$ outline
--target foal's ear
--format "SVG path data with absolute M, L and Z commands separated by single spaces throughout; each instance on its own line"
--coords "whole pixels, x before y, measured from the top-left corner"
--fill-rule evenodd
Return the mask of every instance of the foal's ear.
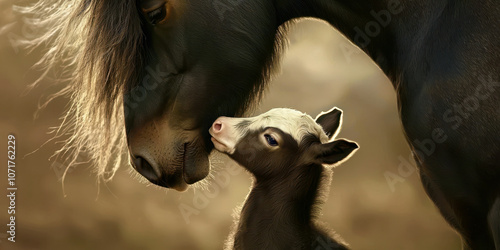
M 324 131 L 327 135 L 329 139 L 333 138 L 337 135 L 340 130 L 340 126 L 342 121 L 342 110 L 338 108 L 335 107 L 330 110 L 329 111 L 320 113 L 317 117 L 315 121 L 320 125 L 321 125 Z
M 317 144 L 312 148 L 316 163 L 321 164 L 334 164 L 347 159 L 351 156 L 353 152 L 359 148 L 358 144 L 354 142 L 348 141 L 344 139 L 340 139 L 329 143 L 321 144 Z

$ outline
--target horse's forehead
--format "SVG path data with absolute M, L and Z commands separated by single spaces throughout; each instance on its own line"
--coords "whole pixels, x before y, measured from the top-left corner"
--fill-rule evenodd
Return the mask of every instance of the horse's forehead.
M 312 134 L 322 139 L 326 136 L 323 131 L 320 125 L 317 124 L 310 116 L 306 114 L 292 109 L 278 108 L 274 109 L 255 117 L 250 129 L 257 130 L 266 127 L 274 127 L 279 129 L 286 133 L 291 135 L 299 144 L 303 137 L 309 134 Z

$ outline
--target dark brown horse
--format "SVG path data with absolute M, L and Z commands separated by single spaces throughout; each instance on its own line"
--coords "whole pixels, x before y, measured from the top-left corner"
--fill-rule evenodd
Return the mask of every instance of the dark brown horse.
M 271 71 L 275 57 L 280 53 L 283 33 L 290 20 L 302 17 L 312 17 L 325 20 L 368 54 L 388 76 L 397 92 L 400 115 L 408 141 L 414 153 L 424 187 L 445 218 L 462 236 L 465 248 L 480 249 L 500 249 L 500 68 L 500 2 L 496 0 L 463 1 L 367 0 L 356 1 L 338 0 L 171 0 L 42 0 L 37 6 L 18 10 L 38 17 L 30 24 L 40 32 L 40 38 L 26 42 L 31 46 L 46 44 L 51 46 L 41 64 L 50 67 L 61 60 L 65 61 L 72 81 L 60 94 L 70 94 L 73 101 L 60 132 L 73 134 L 63 151 L 77 152 L 86 151 L 95 159 L 98 174 L 110 179 L 121 156 L 125 155 L 139 173 L 155 184 L 180 190 L 206 177 L 209 172 L 208 154 L 212 149 L 208 129 L 217 117 L 241 115 L 260 94 Z

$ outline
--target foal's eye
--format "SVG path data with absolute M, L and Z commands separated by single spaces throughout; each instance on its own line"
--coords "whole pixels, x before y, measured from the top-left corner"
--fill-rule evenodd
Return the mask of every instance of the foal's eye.
M 160 6 L 155 8 L 147 9 L 142 9 L 145 14 L 149 22 L 153 25 L 164 23 L 168 18 L 170 14 L 170 10 L 169 5 L 168 3 L 165 3 Z
M 275 138 L 274 138 L 270 135 L 269 134 L 265 134 L 264 136 L 268 144 L 269 145 L 273 147 L 278 146 L 278 143 Z

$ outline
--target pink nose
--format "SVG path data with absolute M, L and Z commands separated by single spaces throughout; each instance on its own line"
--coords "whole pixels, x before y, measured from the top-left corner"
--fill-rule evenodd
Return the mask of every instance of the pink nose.
M 223 128 L 223 124 L 221 120 L 219 119 L 215 121 L 212 126 L 212 129 L 214 133 L 219 133 L 221 132 Z

